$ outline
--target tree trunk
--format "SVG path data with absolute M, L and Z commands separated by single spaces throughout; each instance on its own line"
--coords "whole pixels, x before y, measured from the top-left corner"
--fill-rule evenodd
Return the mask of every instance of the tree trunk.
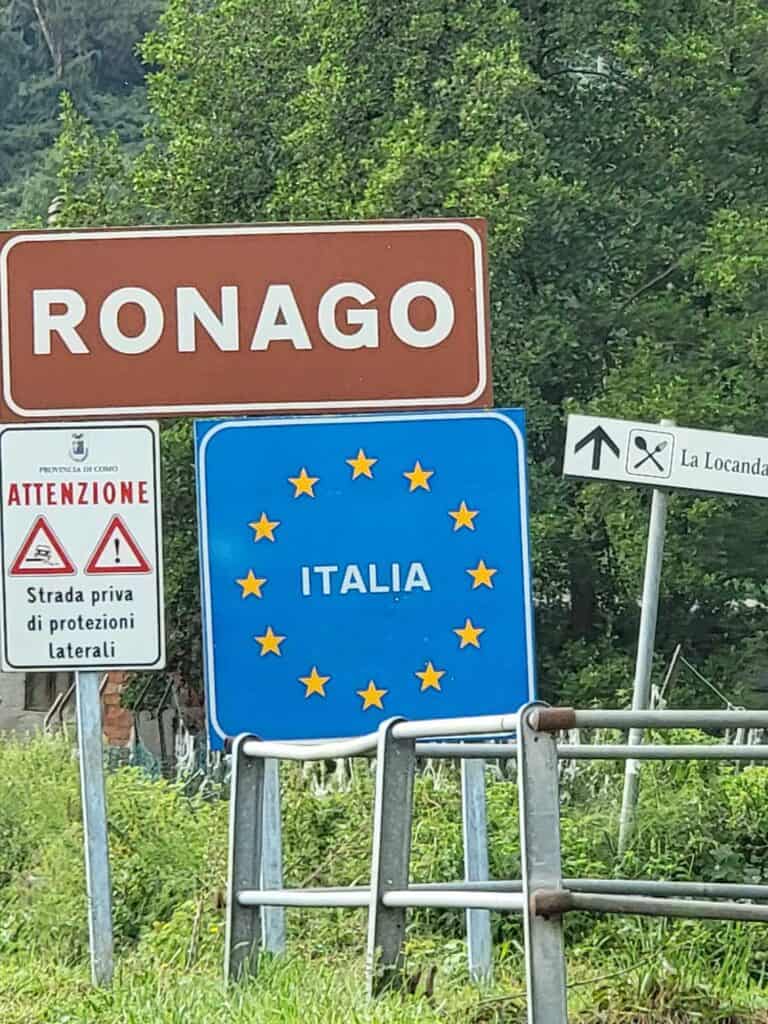
M 44 8 L 44 0 L 32 0 L 32 5 L 52 60 L 55 77 L 60 80 L 63 74 L 64 61 L 63 42 L 57 38 L 51 23 L 50 12 Z

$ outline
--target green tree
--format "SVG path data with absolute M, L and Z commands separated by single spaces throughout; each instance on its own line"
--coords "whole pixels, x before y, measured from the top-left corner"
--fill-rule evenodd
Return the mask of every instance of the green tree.
M 89 166 L 78 156 L 78 128 L 61 142 L 66 176 L 81 175 L 64 212 L 73 222 L 144 219 L 187 222 L 448 215 L 486 215 L 491 229 L 491 309 L 497 403 L 524 404 L 529 414 L 539 647 L 544 692 L 584 700 L 627 690 L 635 632 L 649 497 L 638 490 L 576 484 L 560 478 L 566 412 L 573 409 L 766 434 L 764 278 L 766 257 L 764 146 L 768 13 L 758 0 L 619 3 L 477 0 L 304 0 L 211 0 L 170 0 L 159 28 L 143 45 L 144 58 L 156 67 L 149 84 L 150 136 L 119 195 L 92 204 L 88 196 L 108 197 L 116 149 Z M 760 652 L 746 640 L 765 631 L 766 532 L 756 502 L 677 496 L 672 501 L 660 631 L 661 652 L 686 638 L 694 655 L 732 685 L 754 668 Z M 190 588 L 177 596 L 193 606 Z
M 123 144 L 136 145 L 146 116 L 144 81 L 145 68 L 135 48 L 138 41 L 155 22 L 162 5 L 161 0 L 126 0 L 118 5 L 104 0 L 0 0 L 0 226 L 42 221 L 55 190 L 57 163 L 49 148 L 57 136 L 57 108 L 63 89 L 73 94 L 79 107 L 101 130 L 117 129 Z

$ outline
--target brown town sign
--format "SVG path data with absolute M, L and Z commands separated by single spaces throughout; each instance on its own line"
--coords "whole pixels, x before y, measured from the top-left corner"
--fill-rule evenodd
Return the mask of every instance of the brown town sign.
M 2 335 L 2 395 L 6 416 L 30 419 L 58 417 L 287 413 L 310 411 L 465 407 L 491 405 L 485 238 L 485 222 L 478 220 L 418 221 L 24 233 L 0 235 L 0 328 Z

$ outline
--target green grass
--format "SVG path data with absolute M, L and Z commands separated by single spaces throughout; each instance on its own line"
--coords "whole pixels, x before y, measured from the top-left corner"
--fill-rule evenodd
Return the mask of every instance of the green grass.
M 10 973 L 0 967 L 0 998 L 4 1024 L 88 1024 L 96 1020 L 105 1024 L 254 1024 L 315 1024 L 352 1024 L 366 1022 L 381 1024 L 444 1024 L 445 1020 L 481 1020 L 485 1008 L 490 1012 L 492 1003 L 466 988 L 448 987 L 431 1002 L 419 997 L 390 996 L 371 1004 L 366 998 L 358 965 L 334 967 L 293 959 L 267 966 L 259 979 L 226 991 L 219 977 L 208 971 L 162 970 L 150 973 L 144 965 L 124 966 L 111 993 L 90 991 L 84 971 L 59 969 L 43 978 L 38 970 L 18 970 Z
M 497 979 L 489 989 L 473 989 L 452 969 L 438 976 L 434 996 L 392 994 L 371 1004 L 365 996 L 360 958 L 329 958 L 295 954 L 266 964 L 258 978 L 239 986 L 224 987 L 219 970 L 209 963 L 189 966 L 157 962 L 140 949 L 122 961 L 111 991 L 91 989 L 85 966 L 65 967 L 44 960 L 0 964 L 0 1008 L 3 1024 L 216 1024 L 437 1024 L 497 1024 L 525 1020 L 521 975 L 510 964 L 497 965 Z M 605 971 L 604 980 L 585 985 L 578 972 L 571 993 L 571 1019 L 578 1024 L 660 1024 L 701 1021 L 740 1024 L 768 1022 L 765 997 L 743 993 L 733 1000 L 697 981 L 679 976 L 668 963 L 661 971 L 642 964 L 631 972 Z
M 214 1024 L 219 1021 L 254 1024 L 395 1024 L 489 1024 L 524 1020 L 522 938 L 519 920 L 494 915 L 495 979 L 485 991 L 467 984 L 462 914 L 432 911 L 411 914 L 408 938 L 408 974 L 415 979 L 437 966 L 433 995 L 391 996 L 371 1005 L 363 993 L 365 917 L 362 911 L 289 911 L 289 955 L 264 964 L 258 979 L 226 989 L 221 978 L 227 800 L 186 794 L 182 786 L 152 781 L 134 769 L 121 769 L 107 777 L 119 973 L 109 993 L 89 987 L 81 828 L 76 761 L 65 741 L 38 738 L 28 743 L 0 742 L 0 1024 Z M 768 931 L 765 926 L 573 915 L 567 924 L 571 1019 L 579 1024 L 748 1024 L 768 1024 Z M 595 765 L 581 772 L 565 791 L 562 826 L 565 874 L 763 881 L 768 877 L 768 771 L 674 764 L 654 767 L 644 773 L 640 824 L 632 850 L 620 862 L 614 850 L 620 771 Z M 352 884 L 368 880 L 372 777 L 367 765 L 356 763 L 347 787 L 318 797 L 300 767 L 283 773 L 287 884 Z M 445 766 L 422 774 L 417 781 L 412 874 L 415 880 L 451 879 L 462 875 L 458 772 Z M 520 877 L 516 786 L 498 780 L 489 784 L 490 856 L 494 877 Z

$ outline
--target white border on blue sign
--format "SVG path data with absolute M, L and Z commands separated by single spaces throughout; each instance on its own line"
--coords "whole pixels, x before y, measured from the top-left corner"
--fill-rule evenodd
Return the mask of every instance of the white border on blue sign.
M 209 723 L 222 741 L 232 738 L 222 730 L 216 715 L 214 649 L 208 533 L 206 464 L 206 451 L 209 443 L 217 434 L 229 429 L 251 428 L 280 426 L 285 427 L 333 423 L 339 424 L 352 422 L 349 416 L 323 416 L 292 419 L 276 418 L 253 420 L 226 421 L 212 427 L 205 435 L 199 445 L 198 467 L 199 481 L 200 552 L 202 617 L 204 633 L 203 639 L 206 670 L 206 711 Z M 460 413 L 452 412 L 421 415 L 376 415 L 353 417 L 356 422 L 383 422 L 451 420 L 464 419 L 497 419 L 513 431 L 518 447 L 518 474 L 521 526 L 523 580 L 525 595 L 525 625 L 529 700 L 535 700 L 535 657 L 527 482 L 527 471 L 523 437 L 517 425 L 502 412 L 490 411 Z

